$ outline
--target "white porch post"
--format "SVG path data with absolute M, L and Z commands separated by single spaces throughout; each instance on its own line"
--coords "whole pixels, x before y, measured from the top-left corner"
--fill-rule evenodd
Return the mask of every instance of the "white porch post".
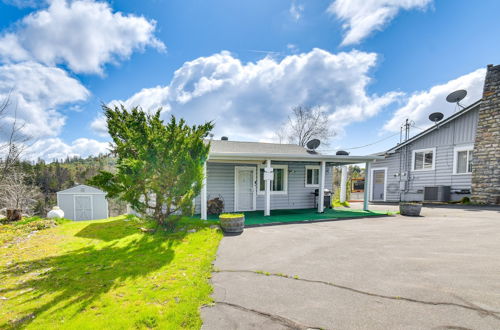
M 320 174 L 319 182 L 320 182 L 318 198 L 318 213 L 323 213 L 324 211 L 324 200 L 325 180 L 325 161 L 321 161 Z
M 364 196 L 364 202 L 363 209 L 366 211 L 370 210 L 369 209 L 369 197 L 370 199 L 369 193 L 371 184 L 370 167 L 370 162 L 366 162 L 365 169 L 365 177 Z
M 207 163 L 205 160 L 203 167 L 203 180 L 201 194 L 201 202 L 200 200 L 201 206 L 201 219 L 203 220 L 207 220 Z
M 343 165 L 341 168 L 341 177 L 340 196 L 340 202 L 343 203 L 346 201 L 346 193 L 347 177 L 348 175 L 347 170 L 347 166 Z
M 270 210 L 271 190 L 271 180 L 265 180 L 265 205 L 264 216 L 270 216 Z M 266 162 L 266 171 L 264 171 L 269 173 L 271 170 L 271 161 L 269 158 Z

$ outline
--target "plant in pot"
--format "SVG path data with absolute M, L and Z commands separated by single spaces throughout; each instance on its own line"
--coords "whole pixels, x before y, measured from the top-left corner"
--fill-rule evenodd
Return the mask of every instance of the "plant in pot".
M 422 203 L 417 201 L 400 201 L 399 207 L 400 211 L 400 214 L 406 216 L 420 216 L 421 209 L 422 207 Z
M 219 215 L 220 225 L 223 231 L 229 233 L 239 233 L 243 232 L 244 226 L 245 218 L 244 214 L 223 213 Z

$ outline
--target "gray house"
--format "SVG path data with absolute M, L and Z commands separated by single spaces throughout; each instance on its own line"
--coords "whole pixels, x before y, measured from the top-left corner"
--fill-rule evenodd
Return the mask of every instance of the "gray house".
M 77 221 L 86 220 L 105 219 L 109 216 L 108 209 L 108 203 L 106 199 L 106 193 L 96 188 L 85 185 L 80 185 L 61 191 L 57 192 L 57 204 L 64 212 L 64 216 L 65 218 Z
M 402 200 L 440 200 L 444 201 L 458 200 L 465 196 L 470 197 L 472 177 L 472 158 L 478 118 L 480 102 L 476 102 L 421 133 L 385 152 L 385 159 L 374 161 L 370 167 L 372 183 L 369 193 L 370 201 L 400 201 L 400 195 Z
M 455 201 L 469 196 L 474 201 L 487 204 L 500 204 L 500 66 L 489 65 L 482 99 L 459 111 L 428 129 L 383 153 L 385 159 L 378 159 L 370 164 L 368 172 L 371 178 L 368 190 L 369 199 L 374 202 L 385 201 L 393 202 L 401 200 L 412 201 Z
M 270 209 L 293 209 L 318 208 L 318 212 L 324 212 L 323 203 L 316 203 L 315 190 L 318 190 L 319 200 L 323 200 L 324 187 L 331 187 L 333 173 L 332 166 L 362 163 L 368 163 L 374 160 L 384 158 L 379 156 L 356 156 L 324 155 L 293 144 L 282 144 L 232 141 L 224 140 L 212 140 L 209 157 L 205 165 L 205 179 L 201 194 L 195 199 L 197 213 L 201 213 L 201 219 L 207 219 L 207 201 L 216 197 L 221 197 L 224 201 L 224 212 L 233 212 L 263 210 L 265 215 L 270 215 Z M 366 203 L 365 209 L 369 208 Z

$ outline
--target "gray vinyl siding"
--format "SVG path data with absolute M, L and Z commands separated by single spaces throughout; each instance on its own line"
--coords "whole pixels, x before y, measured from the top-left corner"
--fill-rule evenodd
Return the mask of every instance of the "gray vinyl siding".
M 408 148 L 408 168 L 411 169 L 412 155 L 414 150 L 436 148 L 435 161 L 435 166 L 434 170 L 419 171 L 410 171 L 410 178 L 408 191 L 406 194 L 406 200 L 423 200 L 423 187 L 428 186 L 444 185 L 451 186 L 452 191 L 451 200 L 459 200 L 466 195 L 453 193 L 454 190 L 467 189 L 471 189 L 471 180 L 472 174 L 463 174 L 453 175 L 454 159 L 454 151 L 455 147 L 473 145 L 474 143 L 478 117 L 479 107 L 477 107 L 459 117 L 436 130 L 425 135 L 411 143 Z M 399 201 L 400 189 L 399 177 L 401 149 L 395 153 L 387 155 L 384 160 L 378 160 L 371 164 L 371 168 L 387 167 L 387 201 Z
M 108 204 L 106 199 L 104 195 L 94 195 L 93 198 L 93 219 L 106 219 L 108 215 Z
M 74 199 L 72 194 L 61 194 L 57 196 L 58 201 L 58 205 L 61 210 L 63 210 L 65 218 L 73 220 L 75 219 L 74 208 Z
M 288 165 L 288 181 L 287 194 L 271 194 L 271 209 L 291 209 L 312 208 L 315 206 L 313 193 L 316 188 L 310 187 L 305 187 L 305 165 L 319 165 L 318 163 L 310 162 L 276 162 L 271 163 L 277 165 Z M 257 168 L 257 164 L 244 164 L 212 163 L 207 163 L 207 201 L 220 195 L 224 200 L 225 208 L 225 212 L 234 212 L 235 166 L 248 166 Z M 332 185 L 332 166 L 326 166 L 325 188 L 330 188 Z M 265 195 L 257 193 L 256 202 L 256 206 L 257 210 L 263 210 L 265 206 Z M 200 213 L 200 197 L 195 198 L 195 212 Z

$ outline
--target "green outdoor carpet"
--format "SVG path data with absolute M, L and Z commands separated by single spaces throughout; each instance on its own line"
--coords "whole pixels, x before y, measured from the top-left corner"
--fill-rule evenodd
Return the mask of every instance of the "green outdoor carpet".
M 390 214 L 387 212 L 367 211 L 356 209 L 325 209 L 324 214 L 317 213 L 316 209 L 304 209 L 282 210 L 271 210 L 271 215 L 266 217 L 262 211 L 240 212 L 245 214 L 245 225 L 259 225 L 277 223 L 297 222 L 302 221 L 306 222 L 311 221 L 348 218 L 357 218 L 375 216 L 389 215 Z M 207 220 L 218 220 L 218 215 L 209 215 Z M 199 218 L 199 215 L 195 216 Z

